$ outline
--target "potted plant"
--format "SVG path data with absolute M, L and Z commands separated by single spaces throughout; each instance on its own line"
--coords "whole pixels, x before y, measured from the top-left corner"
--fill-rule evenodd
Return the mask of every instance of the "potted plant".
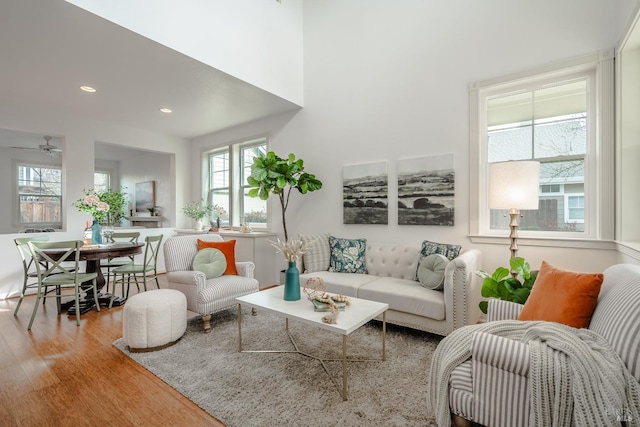
M 101 225 L 110 225 L 118 224 L 125 214 L 125 207 L 127 204 L 127 194 L 121 191 L 109 189 L 98 193 L 94 189 L 84 190 L 85 196 L 72 204 L 75 207 L 80 211 L 89 213 L 93 217 L 92 234 L 92 241 L 96 243 L 102 243 L 101 229 Z
M 313 175 L 304 171 L 304 163 L 302 159 L 296 159 L 294 154 L 290 154 L 286 159 L 279 157 L 272 150 L 265 154 L 254 157 L 250 175 L 247 179 L 247 183 L 252 187 L 247 194 L 251 197 L 258 197 L 263 200 L 267 200 L 271 194 L 277 195 L 280 202 L 283 228 L 286 243 L 288 239 L 286 220 L 286 213 L 291 192 L 294 188 L 302 194 L 322 188 L 322 182 Z
M 183 212 L 187 217 L 192 218 L 195 222 L 194 226 L 195 230 L 202 230 L 203 225 L 201 220 L 205 217 L 210 216 L 214 209 L 213 205 L 207 204 L 202 199 L 199 201 L 194 201 L 189 203 L 183 208 Z
M 483 282 L 481 291 L 481 295 L 486 298 L 497 298 L 503 300 L 524 304 L 528 298 L 537 276 L 538 271 L 531 271 L 529 263 L 523 257 L 512 257 L 510 261 L 511 270 L 504 267 L 498 267 L 491 276 L 483 270 L 475 272 L 479 277 L 483 278 Z M 488 301 L 481 301 L 479 305 L 482 312 L 487 314 Z

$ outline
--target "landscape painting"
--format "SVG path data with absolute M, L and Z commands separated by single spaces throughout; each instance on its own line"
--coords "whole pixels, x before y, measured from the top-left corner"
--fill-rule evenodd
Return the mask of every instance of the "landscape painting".
M 398 225 L 433 225 L 454 226 L 455 188 L 454 154 L 446 155 L 434 156 L 400 160 L 397 165 L 398 181 Z
M 387 165 L 386 161 L 366 164 L 344 166 L 343 171 L 343 224 L 388 224 L 388 186 Z

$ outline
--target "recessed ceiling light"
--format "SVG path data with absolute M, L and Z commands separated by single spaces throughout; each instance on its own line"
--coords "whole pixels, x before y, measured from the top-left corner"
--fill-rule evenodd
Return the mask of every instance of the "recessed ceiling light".
M 162 113 L 166 113 L 167 114 L 172 113 L 172 110 L 168 108 L 160 108 L 160 110 Z
M 90 86 L 82 85 L 84 86 L 80 86 L 80 89 L 86 92 L 93 93 L 97 92 L 96 91 L 96 89 Z

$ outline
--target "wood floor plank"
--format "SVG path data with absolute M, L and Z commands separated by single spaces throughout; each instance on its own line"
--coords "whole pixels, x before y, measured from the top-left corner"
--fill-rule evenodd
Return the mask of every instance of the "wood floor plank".
M 156 425 L 195 426 L 224 426 L 224 425 L 111 345 L 113 341 L 122 336 L 122 307 L 102 308 L 101 312 L 92 311 L 81 316 L 81 326 L 76 326 L 75 317 L 57 314 L 54 299 L 49 300 L 44 308 L 40 305 L 31 331 L 26 330 L 36 298 L 28 296 L 24 300 L 17 316 L 13 314 L 18 298 L 0 301 L 0 425 L 15 426 L 77 425 L 96 426 L 114 425 L 125 426 Z M 161 287 L 166 287 L 166 280 L 161 276 Z

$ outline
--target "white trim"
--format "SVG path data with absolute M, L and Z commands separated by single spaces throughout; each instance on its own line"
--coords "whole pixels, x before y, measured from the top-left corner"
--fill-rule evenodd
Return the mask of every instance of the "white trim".
M 517 241 L 519 247 L 531 246 L 538 247 L 576 248 L 585 249 L 614 250 L 618 250 L 618 245 L 613 240 L 573 239 L 550 237 L 519 237 Z M 503 231 L 503 236 L 471 235 L 468 236 L 472 243 L 489 244 L 497 244 L 508 247 L 510 240 L 508 236 L 508 231 Z

